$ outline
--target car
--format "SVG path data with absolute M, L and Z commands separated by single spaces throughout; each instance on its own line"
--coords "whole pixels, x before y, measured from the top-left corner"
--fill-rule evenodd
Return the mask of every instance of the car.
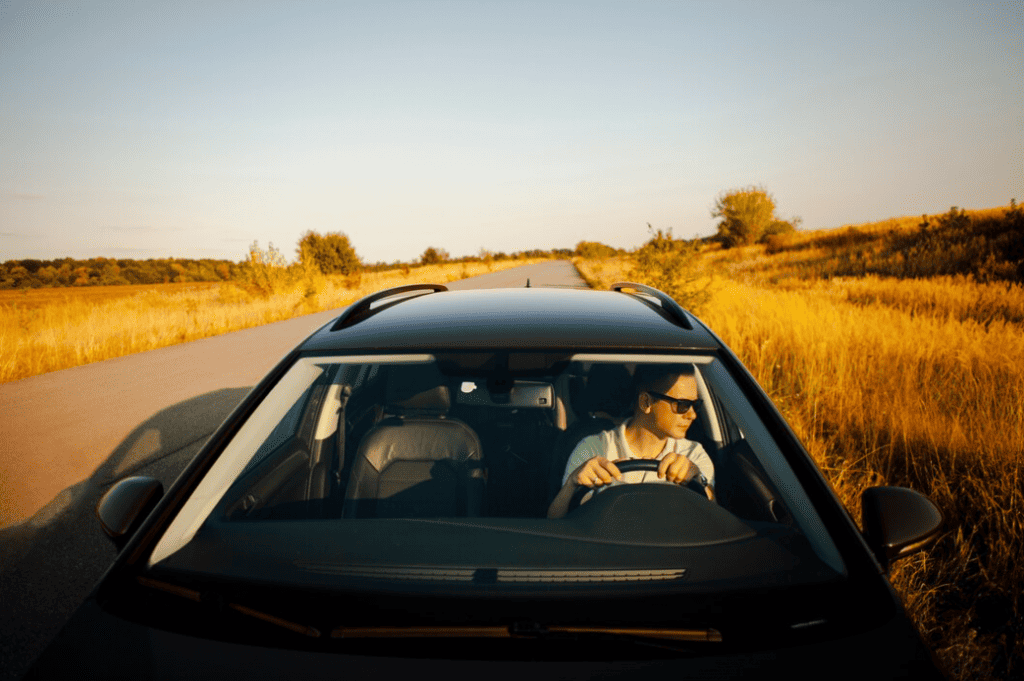
M 31 669 L 27 678 L 288 678 L 327 673 L 346 678 L 387 678 L 404 672 L 446 679 L 645 678 L 939 678 L 943 675 L 886 577 L 892 562 L 928 546 L 942 529 L 942 515 L 927 498 L 907 488 L 875 487 L 863 493 L 861 531 L 772 402 L 731 350 L 702 322 L 661 291 L 625 281 L 606 291 L 545 287 L 454 291 L 442 285 L 410 285 L 375 293 L 352 304 L 287 355 L 221 425 L 165 494 L 158 480 L 136 476 L 120 481 L 98 502 L 98 520 L 121 552 L 91 594 Z M 618 462 L 616 474 L 646 469 L 648 484 L 583 484 L 569 461 L 587 444 L 631 426 L 655 402 L 663 414 L 686 415 L 672 441 L 706 454 L 705 467 L 673 480 L 650 458 Z M 687 376 L 688 396 L 634 386 L 653 370 Z

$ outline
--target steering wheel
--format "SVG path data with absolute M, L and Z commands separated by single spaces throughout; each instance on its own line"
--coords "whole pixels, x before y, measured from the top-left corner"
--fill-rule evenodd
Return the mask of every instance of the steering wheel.
M 660 463 L 660 459 L 630 459 L 613 462 L 622 474 L 633 471 L 657 471 Z M 567 508 L 568 513 L 580 506 L 585 495 L 590 492 L 596 492 L 607 486 L 605 484 L 597 488 L 580 485 L 575 491 L 569 501 Z M 703 498 L 708 499 L 698 481 L 695 477 L 685 484 L 677 484 L 675 488 L 684 490 L 697 494 L 696 489 L 700 489 L 699 495 Z

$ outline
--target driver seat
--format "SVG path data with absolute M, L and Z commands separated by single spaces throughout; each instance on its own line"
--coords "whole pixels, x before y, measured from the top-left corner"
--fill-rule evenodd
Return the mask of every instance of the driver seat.
M 549 461 L 547 480 L 547 498 L 549 502 L 557 495 L 562 486 L 562 480 L 569 457 L 581 440 L 588 436 L 612 429 L 631 415 L 632 409 L 631 399 L 633 394 L 632 377 L 624 366 L 616 364 L 596 364 L 590 369 L 585 387 L 576 386 L 571 395 L 573 408 L 577 415 L 576 421 L 556 438 Z

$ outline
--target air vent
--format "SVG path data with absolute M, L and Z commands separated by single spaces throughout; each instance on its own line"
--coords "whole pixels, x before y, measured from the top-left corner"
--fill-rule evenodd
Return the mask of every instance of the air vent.
M 667 569 L 561 569 L 539 568 L 451 568 L 408 566 L 383 567 L 371 566 L 342 565 L 297 561 L 296 566 L 307 571 L 349 577 L 406 581 L 428 581 L 461 582 L 484 584 L 506 583 L 511 584 L 564 584 L 665 581 L 682 580 L 687 570 L 681 568 Z

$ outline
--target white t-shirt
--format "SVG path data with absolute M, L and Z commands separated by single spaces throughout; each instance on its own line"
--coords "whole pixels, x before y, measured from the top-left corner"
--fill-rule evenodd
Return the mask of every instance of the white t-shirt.
M 632 450 L 625 439 L 626 422 L 614 429 L 601 432 L 584 438 L 574 449 L 568 460 L 562 481 L 563 487 L 570 474 L 587 461 L 596 456 L 601 456 L 613 461 L 620 459 L 640 459 Z M 693 462 L 712 488 L 715 484 L 713 463 L 707 453 L 699 443 L 685 439 L 668 438 L 665 447 L 655 460 L 661 460 L 669 451 L 684 455 Z M 671 484 L 676 484 L 658 478 L 656 471 L 630 471 L 623 474 L 623 481 L 613 481 L 600 489 L 623 483 L 655 482 Z

